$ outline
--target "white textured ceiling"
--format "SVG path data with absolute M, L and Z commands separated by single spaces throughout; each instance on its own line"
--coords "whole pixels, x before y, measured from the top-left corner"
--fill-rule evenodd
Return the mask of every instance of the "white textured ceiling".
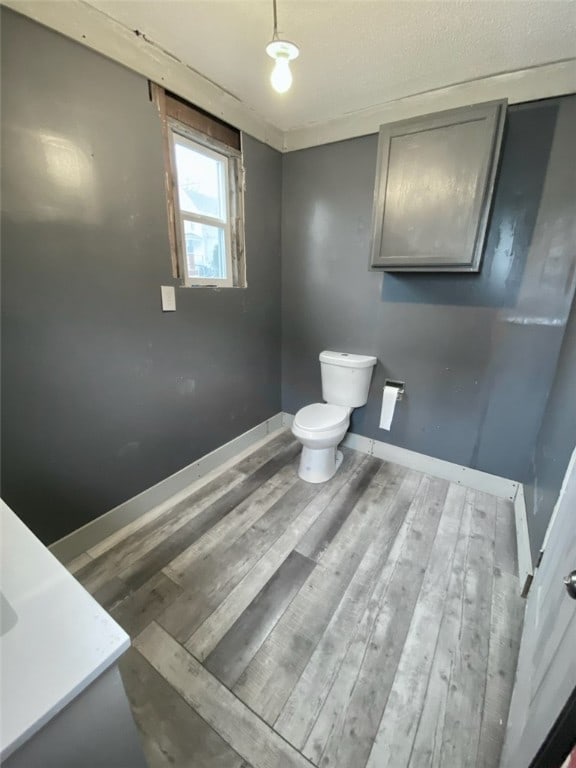
M 268 79 L 272 63 L 263 51 L 272 34 L 272 0 L 88 0 L 91 5 L 131 29 L 135 29 L 254 110 L 259 116 L 284 131 L 333 120 L 407 96 L 505 72 L 515 71 L 576 57 L 576 2 L 561 0 L 451 0 L 447 2 L 432 0 L 278 0 L 279 32 L 300 46 L 302 56 L 293 64 L 294 82 L 291 92 L 280 96 L 271 89 Z

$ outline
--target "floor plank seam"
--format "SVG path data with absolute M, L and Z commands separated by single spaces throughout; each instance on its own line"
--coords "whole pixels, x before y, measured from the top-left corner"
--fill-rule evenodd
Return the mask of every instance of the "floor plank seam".
M 300 591 L 304 586 L 306 582 L 306 580 L 300 588 L 295 593 L 287 604 L 284 610 L 277 618 L 266 635 L 263 639 L 259 647 L 261 647 L 266 640 L 272 633 L 286 612 L 290 607 L 293 602 L 298 596 Z M 231 687 L 223 682 L 222 683 L 229 691 L 235 695 L 233 690 L 233 686 Z M 203 666 L 207 669 L 204 662 L 200 662 Z M 314 563 L 314 567 L 318 567 L 316 563 Z M 274 721 L 276 722 L 278 718 Z M 273 725 L 271 727 L 275 728 Z M 216 675 L 213 676 L 217 677 Z M 313 562 L 315 561 L 310 561 Z
M 487 664 L 484 677 L 484 687 L 483 698 L 485 702 L 487 688 L 489 669 Z M 486 710 L 483 706 L 482 712 L 482 716 L 480 721 L 479 734 L 481 734 L 482 730 L 485 720 L 486 714 Z M 489 635 L 488 646 L 488 660 L 490 657 L 490 652 L 494 639 Z M 480 751 L 480 745 L 479 743 L 475 763 L 477 767 L 481 758 Z M 491 608 L 490 617 L 492 621 L 493 609 L 493 605 Z
M 230 594 L 252 575 L 260 563 L 265 560 L 269 553 L 287 531 L 282 529 L 276 538 L 270 544 L 252 568 L 247 572 L 239 583 L 228 594 L 220 604 L 216 606 L 204 620 L 200 626 L 194 629 L 192 633 L 184 641 L 186 644 L 190 642 L 194 636 L 206 622 L 210 620 L 216 612 L 220 610 L 220 606 L 229 598 Z M 298 546 L 302 540 L 330 506 L 335 496 L 342 491 L 342 487 L 346 484 L 344 481 L 335 487 L 333 493 L 324 501 L 322 506 L 315 518 L 301 534 L 292 551 L 299 553 Z M 300 518 L 306 514 L 310 506 L 316 504 L 318 498 L 326 488 L 323 486 L 319 486 L 315 494 L 309 500 L 295 518 L 291 521 L 290 526 L 295 525 Z M 361 462 L 359 467 L 354 469 L 350 479 L 355 477 L 363 465 L 367 457 L 365 457 Z M 289 552 L 283 561 L 279 562 L 275 572 L 280 568 L 290 554 Z M 268 509 L 259 520 L 266 516 Z M 317 565 L 317 561 L 313 560 L 313 562 Z M 256 594 L 253 599 L 256 599 Z
M 490 649 L 496 638 L 489 632 L 488 635 L 488 643 L 487 662 L 484 674 L 483 690 L 482 695 L 482 699 L 485 703 L 488 682 L 489 666 L 488 661 L 490 658 Z M 493 566 L 490 570 L 491 578 L 490 597 L 491 601 L 490 612 L 490 625 L 491 627 L 494 610 L 494 602 L 493 598 L 494 588 L 494 575 L 496 566 L 493 562 Z M 479 737 L 480 736 L 487 712 L 485 705 L 482 709 L 482 715 L 480 721 L 480 726 L 478 730 Z M 497 515 L 495 515 L 493 530 L 493 548 L 495 544 L 497 525 Z M 477 750 L 475 764 L 477 766 L 481 758 L 480 751 L 480 738 L 479 738 Z
M 333 612 L 334 613 L 343 600 L 347 590 L 361 562 L 360 559 L 356 567 L 351 573 L 350 578 L 345 584 L 342 595 Z M 309 656 L 309 660 L 311 659 L 315 652 L 323 637 L 329 622 L 328 623 L 321 634 L 320 632 L 318 639 L 313 648 Z M 289 700 L 291 694 L 298 684 L 306 669 L 307 664 L 299 674 L 295 683 L 287 696 L 285 703 Z M 277 723 L 282 714 L 284 706 L 282 708 L 275 719 L 272 728 Z M 331 684 L 329 690 L 331 690 L 337 676 L 336 674 Z M 343 663 L 344 659 L 342 659 L 339 665 L 339 670 Z M 313 723 L 310 732 L 313 730 L 314 725 Z M 314 765 L 319 765 L 321 761 L 320 761 Z
M 356 568 L 352 573 L 350 579 L 343 590 L 340 598 L 333 611 L 333 616 L 346 598 L 347 589 L 361 564 L 362 559 L 360 559 Z M 347 654 L 343 653 L 328 690 L 325 700 L 327 700 L 344 662 Z M 376 589 L 381 572 L 385 567 L 386 562 L 385 560 L 378 575 L 374 580 L 366 602 L 368 605 Z M 322 640 L 326 631 L 327 626 L 320 635 L 316 644 L 310 655 L 310 660 Z M 301 672 L 292 689 L 295 690 L 306 670 L 308 665 L 306 665 Z M 356 637 L 359 630 L 358 624 L 354 633 L 350 639 L 348 646 L 350 646 Z M 282 717 L 284 706 L 278 714 L 274 721 L 273 727 L 277 724 L 278 720 Z M 306 740 L 314 729 L 315 721 L 311 725 Z M 398 535 L 399 528 L 395 535 Z M 317 563 L 321 566 L 323 564 Z
M 277 543 L 282 536 L 287 532 L 285 531 L 279 531 L 277 538 L 273 540 L 254 565 L 237 584 L 229 594 L 230 594 L 246 580 L 258 567 Z M 317 493 L 306 504 L 298 515 L 291 521 L 290 526 L 294 525 L 306 512 L 309 506 L 314 503 L 320 491 L 320 488 Z M 204 619 L 197 629 L 193 631 L 190 635 L 184 642 L 187 644 L 196 633 L 217 611 L 224 600 Z M 279 561 L 274 573 L 280 568 L 290 554 L 289 552 L 282 561 Z M 300 539 L 306 534 L 315 521 L 314 519 L 310 524 L 306 530 L 302 532 Z M 295 546 L 291 551 L 297 550 Z M 258 596 L 256 595 L 253 600 Z
M 399 672 L 400 664 L 405 647 L 416 612 L 425 582 L 425 577 L 430 565 L 430 559 L 440 531 L 440 523 L 444 511 L 450 485 L 447 480 L 442 484 L 441 511 L 435 523 L 435 529 L 429 545 L 427 557 L 425 565 L 421 565 L 422 577 L 419 587 L 413 599 L 412 615 L 405 632 L 402 648 L 398 654 L 394 676 L 390 682 L 386 697 L 382 704 L 382 710 L 379 722 L 373 737 L 371 748 L 367 755 L 366 765 L 371 764 L 371 754 L 375 746 L 382 723 L 385 717 L 391 693 L 394 689 L 394 681 Z M 401 564 L 409 545 L 409 538 L 407 537 L 401 554 L 398 558 L 394 569 L 390 576 L 389 582 L 392 583 L 397 569 Z M 431 491 L 432 482 L 439 479 L 427 474 L 430 484 L 424 497 L 426 500 Z M 454 550 L 451 555 L 450 562 L 452 563 L 454 555 Z M 414 526 L 415 516 L 412 521 L 412 529 Z M 414 731 L 414 742 L 416 737 L 416 731 Z M 381 605 L 385 605 L 385 598 Z M 379 618 L 376 616 L 376 624 Z M 430 674 L 432 667 L 430 663 Z M 417 525 L 416 530 L 420 530 Z
M 146 558 L 150 558 L 152 554 L 169 539 L 173 538 L 195 519 L 201 515 L 209 506 L 225 496 L 230 489 L 224 491 L 216 499 L 212 498 L 209 493 L 205 496 L 200 495 L 204 488 L 194 492 L 174 506 L 164 509 L 158 517 L 144 523 L 142 527 L 135 529 L 128 537 L 115 540 L 112 546 L 100 553 L 88 564 L 78 571 L 78 578 L 81 582 L 86 584 L 89 591 L 93 592 L 114 578 L 120 578 L 124 580 L 121 574 Z M 129 566 L 125 562 L 125 557 L 121 559 L 121 553 L 127 548 L 130 553 L 130 541 L 134 536 L 145 548 L 143 552 L 139 549 L 128 558 Z M 98 578 L 94 579 L 90 570 L 100 567 L 104 567 L 107 578 L 101 584 Z M 163 533 L 167 534 L 158 543 L 148 548 L 146 544 Z M 83 578 L 87 568 L 90 574 L 87 579 Z M 197 499 L 190 506 L 190 501 L 193 497 Z M 176 521 L 170 519 L 171 514 L 176 516 Z M 170 525 L 175 525 L 171 530 Z
M 280 531 L 276 539 L 273 540 L 255 564 L 246 573 L 242 578 L 227 594 L 221 602 L 216 605 L 213 609 L 205 618 L 200 625 L 193 630 L 188 637 L 183 640 L 184 645 L 189 643 L 194 636 L 203 626 L 207 622 L 208 622 L 219 609 L 224 602 L 242 583 L 246 579 L 253 574 L 258 565 L 265 559 L 269 552 L 277 543 L 280 538 L 284 535 L 285 531 Z M 304 514 L 308 506 L 308 503 L 300 514 L 291 522 L 291 525 L 295 523 L 302 514 Z M 281 567 L 289 555 L 289 553 L 278 565 L 275 572 Z M 255 600 L 260 591 L 254 597 Z
M 246 764 L 246 768 L 251 768 L 244 757 L 234 749 L 232 745 L 220 735 L 192 705 L 188 703 L 182 694 L 177 689 L 173 687 L 165 677 L 161 675 L 164 680 L 170 687 L 174 694 L 181 699 L 185 706 L 189 708 L 197 717 L 201 719 L 208 729 L 217 735 L 222 739 L 234 754 L 238 756 L 238 758 Z M 154 668 L 146 658 L 136 647 L 132 646 L 132 651 L 138 654 L 143 659 L 145 663 L 150 665 L 153 670 Z M 139 727 L 140 734 L 142 732 Z
M 203 668 L 207 675 L 213 678 L 219 686 L 225 687 L 238 703 L 260 721 L 266 728 L 271 730 L 291 749 L 298 753 L 306 762 L 311 768 L 318 768 L 318 765 L 314 763 L 292 744 L 269 723 L 239 697 L 228 687 L 219 681 L 217 677 L 210 672 L 194 655 L 193 653 L 171 635 L 170 636 L 186 654 L 192 657 Z M 184 699 L 185 702 L 207 725 L 218 733 L 216 729 L 207 722 L 197 710 Z M 181 694 L 174 688 L 173 688 L 180 697 L 183 698 Z M 246 760 L 242 755 L 238 755 L 241 759 Z M 164 678 L 169 685 L 171 685 L 168 679 Z M 153 620 L 150 624 L 157 623 Z M 220 733 L 220 738 L 224 738 Z M 162 628 L 165 633 L 167 631 Z M 146 630 L 142 630 L 141 634 Z M 228 740 L 224 740 L 229 744 Z
M 385 598 L 388 593 L 390 584 L 399 565 L 400 557 L 398 557 L 391 572 L 386 589 L 383 594 L 381 600 L 381 604 L 384 602 Z M 370 629 L 369 637 L 371 637 L 374 626 L 380 613 L 381 605 L 376 613 Z M 369 640 L 366 644 L 359 669 L 361 669 L 369 648 L 370 643 Z M 405 550 L 407 542 L 406 541 L 401 550 L 402 554 Z M 413 519 L 410 523 L 409 531 L 412 530 L 413 524 Z M 357 686 L 355 681 L 354 688 Z
M 126 570 L 134 571 L 129 576 L 131 586 L 142 586 L 142 573 L 137 564 L 142 563 L 156 551 L 156 558 L 160 554 L 161 565 L 156 570 L 161 570 L 169 565 L 187 549 L 199 540 L 238 506 L 253 497 L 268 480 L 290 462 L 293 451 L 283 450 L 280 455 L 270 460 L 257 470 L 254 474 L 259 472 L 263 475 L 261 484 L 255 486 L 250 490 L 254 483 L 254 475 L 250 476 L 229 491 L 226 492 L 216 500 L 215 504 L 223 506 L 227 511 L 223 512 L 217 508 L 216 519 L 197 536 L 192 533 L 193 539 L 186 545 L 177 544 L 173 555 L 167 559 L 163 556 L 162 547 L 166 547 L 167 543 L 178 541 L 177 536 L 183 526 L 180 527 L 150 552 L 137 559 L 134 564 L 119 573 L 123 574 Z M 211 504 L 207 504 L 199 514 L 210 512 Z M 269 473 L 271 466 L 276 468 L 276 472 Z M 196 515 L 188 522 L 192 523 L 199 515 Z M 235 492 L 240 498 L 234 498 Z M 208 523 L 207 519 L 201 526 Z
M 423 699 L 425 702 L 427 697 L 432 678 L 433 662 L 438 650 L 441 640 L 441 633 L 442 621 L 449 595 L 448 584 L 446 590 L 442 604 L 442 610 L 440 614 L 438 633 L 436 639 L 434 650 L 432 655 L 428 677 Z M 462 534 L 464 521 L 464 504 L 461 509 L 457 533 L 455 539 L 455 543 L 451 557 L 450 573 L 453 573 L 453 565 L 456 558 L 457 543 Z M 411 763 L 416 743 L 416 737 L 418 733 L 424 710 L 421 706 L 418 718 L 418 722 L 414 731 L 414 735 L 407 763 L 408 767 Z M 386 711 L 384 711 L 381 720 L 385 717 Z M 419 595 L 419 597 L 422 590 L 422 586 Z
M 346 722 L 348 712 L 359 682 L 360 677 L 372 640 L 374 629 L 375 628 L 392 581 L 400 561 L 400 555 L 405 552 L 408 545 L 408 535 L 413 528 L 414 522 L 413 517 L 409 523 L 406 533 L 406 538 L 402 546 L 393 568 L 388 577 L 386 587 L 380 598 L 380 603 L 378 609 L 375 613 L 367 634 L 367 638 L 360 661 L 354 683 L 351 690 L 345 710 L 343 722 Z M 328 701 L 335 684 L 338 679 L 338 675 L 334 675 L 324 702 Z M 327 741 L 318 760 L 318 765 L 322 765 L 328 743 Z M 418 491 L 427 476 L 423 474 L 413 497 L 416 498 Z M 314 730 L 315 722 L 311 727 L 306 742 Z M 396 532 L 395 541 L 402 529 L 402 524 Z M 404 523 L 411 504 L 405 511 L 403 525 Z M 345 653 L 340 666 L 341 669 L 346 657 Z M 377 584 L 378 580 L 377 578 L 374 583 Z M 390 551 L 392 551 L 392 544 Z
M 214 533 L 214 529 L 219 527 L 221 523 L 225 522 L 228 516 L 243 506 L 247 506 L 241 513 L 248 512 L 250 496 L 233 509 L 213 526 L 205 532 L 180 554 L 163 567 L 169 573 L 173 581 L 180 583 L 174 569 L 181 570 L 181 565 L 175 565 L 182 558 L 190 556 L 190 552 L 195 549 L 200 550 L 197 557 L 189 563 L 188 568 L 198 564 L 212 557 L 218 549 L 218 540 L 207 551 L 203 551 L 202 544 L 205 544 Z M 262 521 L 282 497 L 281 495 L 278 500 L 273 502 L 270 506 L 266 506 L 245 530 L 240 523 L 238 530 L 234 530 L 231 539 L 226 538 L 227 543 L 226 551 L 235 544 L 251 530 Z M 266 482 L 255 491 L 256 495 L 268 486 Z M 276 489 L 273 485 L 269 494 L 259 501 L 265 501 Z M 294 484 L 285 489 L 287 494 L 292 488 Z
M 488 665 L 488 660 L 490 657 L 490 646 L 493 639 L 489 633 L 488 638 L 487 661 L 483 676 L 483 682 L 481 694 L 482 701 L 485 702 L 487 689 L 489 668 Z M 486 713 L 486 708 L 483 706 L 480 721 L 480 726 L 478 730 L 478 743 L 476 753 L 475 765 L 477 765 L 481 755 L 479 754 L 480 748 L 480 736 L 482 732 L 482 726 L 484 722 Z M 491 604 L 492 602 L 493 578 L 492 576 L 491 591 Z M 490 613 L 490 617 L 492 617 L 492 607 Z
M 474 533 L 473 518 L 476 505 L 477 492 L 468 489 L 467 496 L 467 503 L 471 504 L 472 510 L 471 514 L 472 518 L 470 525 L 470 532 L 467 538 L 467 543 L 465 565 L 464 576 L 462 584 L 460 606 L 458 645 L 460 646 L 462 641 L 462 637 L 466 627 L 464 620 L 464 616 L 466 604 L 466 578 L 470 570 L 470 554 L 471 548 L 474 538 Z M 454 658 L 452 658 L 448 689 L 450 692 L 454 684 L 452 674 L 455 668 Z M 444 717 L 441 742 L 444 747 L 445 743 L 443 736 L 446 728 L 446 718 L 448 709 L 446 706 Z M 475 763 L 476 765 L 478 744 L 477 743 Z M 478 740 L 480 733 L 480 729 L 478 729 Z
M 158 571 L 157 571 L 155 575 L 161 573 L 168 579 L 177 587 L 181 587 L 180 586 L 177 582 L 170 574 L 165 572 L 165 568 L 163 568 Z
M 472 538 L 469 532 L 467 536 L 466 550 L 466 554 L 464 562 L 464 574 L 461 588 L 460 603 L 458 641 L 458 646 L 461 643 L 463 628 L 464 605 L 465 597 L 465 584 L 466 574 L 468 570 L 468 564 L 470 549 Z M 451 652 L 450 671 L 447 682 L 447 690 L 450 691 L 453 685 L 454 658 Z M 448 709 L 445 705 L 440 742 L 441 747 L 444 742 L 444 735 L 446 728 L 446 721 Z M 470 494 L 470 490 L 468 490 L 466 495 Z

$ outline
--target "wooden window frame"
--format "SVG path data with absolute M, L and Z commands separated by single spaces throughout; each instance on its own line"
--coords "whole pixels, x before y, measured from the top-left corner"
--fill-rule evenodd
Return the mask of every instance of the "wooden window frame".
M 197 110 L 167 93 L 161 86 L 151 83 L 151 97 L 157 107 L 161 120 L 163 141 L 169 237 L 173 277 L 180 279 L 183 287 L 247 288 L 244 228 L 244 171 L 242 157 L 240 132 L 233 128 Z M 174 143 L 174 133 L 197 150 L 226 161 L 226 222 L 214 217 L 188 213 L 180 209 Z M 192 277 L 188 275 L 185 247 L 184 224 L 186 220 L 222 227 L 225 233 L 227 274 L 226 279 Z

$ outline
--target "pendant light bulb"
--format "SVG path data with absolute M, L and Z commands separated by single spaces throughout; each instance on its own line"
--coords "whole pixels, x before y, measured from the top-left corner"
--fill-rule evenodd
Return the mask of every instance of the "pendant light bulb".
M 284 40 L 274 39 L 266 46 L 266 52 L 275 62 L 270 79 L 273 88 L 277 92 L 282 94 L 289 90 L 293 81 L 292 73 L 290 69 L 290 61 L 299 55 L 299 49 L 295 44 Z
M 281 94 L 287 92 L 292 85 L 293 79 L 288 58 L 279 56 L 276 61 L 272 71 L 270 79 L 272 86 L 276 92 Z

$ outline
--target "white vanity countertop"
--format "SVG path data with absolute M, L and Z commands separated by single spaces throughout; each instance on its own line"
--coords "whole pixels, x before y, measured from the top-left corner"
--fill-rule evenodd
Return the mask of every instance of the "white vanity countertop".
M 120 657 L 130 646 L 129 637 L 18 518 L 4 502 L 0 499 L 0 535 L 1 541 L 0 584 L 2 616 L 0 634 L 0 759 L 4 759 L 28 739 Z

